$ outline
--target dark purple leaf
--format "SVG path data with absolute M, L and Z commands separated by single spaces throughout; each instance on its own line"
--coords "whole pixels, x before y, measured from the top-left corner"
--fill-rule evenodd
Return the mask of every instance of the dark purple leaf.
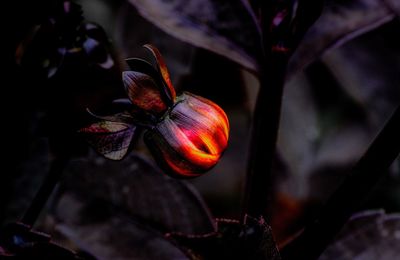
M 372 210 L 359 213 L 353 216 L 339 234 L 337 238 L 325 251 L 319 259 L 322 260 L 335 260 L 339 259 L 346 260 L 354 260 L 352 259 L 365 260 L 374 259 L 387 260 L 398 259 L 400 256 L 400 247 L 398 246 L 400 237 L 400 214 L 387 214 L 382 210 Z
M 217 225 L 219 229 L 215 232 L 201 236 L 190 236 L 179 234 L 170 234 L 178 243 L 182 247 L 186 248 L 189 254 L 193 255 L 194 259 L 204 260 L 213 259 L 243 259 L 266 260 L 277 260 L 281 259 L 273 237 L 271 229 L 262 219 L 258 220 L 247 216 L 244 226 L 235 220 L 218 220 Z
M 353 1 L 330 1 L 324 10 L 321 16 L 305 35 L 298 48 L 291 59 L 288 70 L 288 78 L 298 71 L 302 69 L 316 59 L 329 50 L 339 46 L 352 39 L 364 33 L 374 29 L 392 20 L 395 16 L 392 10 L 383 1 L 377 0 L 357 0 Z
M 129 156 L 122 161 L 117 163 L 93 155 L 85 160 L 71 164 L 67 171 L 66 189 L 74 193 L 83 193 L 94 198 L 102 199 L 127 212 L 131 216 L 163 232 L 180 232 L 188 234 L 202 234 L 214 231 L 214 223 L 209 213 L 202 200 L 194 190 L 184 182 L 169 177 L 143 158 L 136 155 L 132 152 Z M 66 215 L 69 208 L 65 208 Z
M 57 215 L 58 221 L 55 228 L 62 236 L 73 243 L 79 248 L 100 260 L 103 259 L 129 260 L 133 259 L 142 260 L 175 259 L 189 259 L 178 248 L 169 241 L 160 233 L 136 222 L 122 213 L 111 212 L 106 203 L 91 200 L 85 197 L 73 195 L 69 193 L 64 193 L 58 205 L 59 210 Z
M 261 54 L 260 48 L 261 39 L 255 17 L 251 12 L 247 2 L 239 0 L 231 1 L 201 1 L 197 0 L 183 1 L 176 0 L 172 1 L 160 0 L 142 1 L 144 0 L 130 0 L 142 16 L 163 30 L 181 40 L 202 48 L 210 50 L 236 62 L 240 64 L 246 68 L 254 71 L 258 71 L 258 60 Z
M 382 2 L 384 3 L 393 11 L 399 16 L 400 14 L 400 2 L 396 0 L 383 0 Z
M 23 260 L 38 259 L 48 259 L 71 260 L 83 260 L 87 258 L 81 258 L 72 251 L 62 247 L 50 241 L 50 236 L 43 233 L 32 231 L 29 226 L 17 223 L 13 223 L 8 225 L 1 230 L 0 231 L 0 259 L 19 259 Z

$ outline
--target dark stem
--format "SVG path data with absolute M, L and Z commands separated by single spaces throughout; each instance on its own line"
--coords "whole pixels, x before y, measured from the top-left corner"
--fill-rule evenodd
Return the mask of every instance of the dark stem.
M 262 74 L 260 88 L 257 99 L 254 115 L 251 136 L 248 166 L 247 173 L 247 179 L 243 211 L 241 220 L 243 220 L 246 214 L 256 217 L 262 216 L 268 219 L 270 214 L 268 205 L 271 205 L 271 198 L 273 182 L 272 165 L 275 154 L 277 135 L 278 132 L 284 81 L 287 62 L 286 57 L 280 54 L 271 55 L 266 63 Z
M 68 159 L 64 157 L 55 157 L 51 163 L 49 171 L 45 179 L 36 195 L 33 200 L 30 206 L 22 218 L 20 222 L 27 225 L 32 227 L 35 223 L 37 219 L 45 205 L 58 182 L 67 163 Z
M 286 260 L 293 259 L 305 259 L 310 260 L 317 259 L 326 248 L 350 217 L 359 207 L 364 201 L 379 180 L 385 176 L 385 172 L 400 152 L 400 107 L 398 107 L 385 126 L 355 166 L 351 173 L 322 209 L 318 218 L 313 222 L 306 226 L 303 232 L 282 250 L 282 258 Z
M 271 213 L 272 198 L 274 182 L 274 178 L 272 170 L 275 157 L 282 99 L 286 70 L 289 58 L 298 45 L 305 33 L 320 15 L 322 10 L 323 1 L 295 1 L 289 0 L 285 1 L 277 0 L 271 1 L 254 1 L 256 7 L 260 7 L 263 42 L 263 57 L 261 60 L 261 71 L 260 88 L 256 104 L 253 121 L 249 153 L 249 159 L 247 167 L 247 175 L 246 188 L 241 220 L 243 220 L 246 214 L 256 217 L 262 216 L 267 219 L 270 219 Z M 285 21 L 277 24 L 274 21 L 276 17 L 286 12 Z
M 272 45 L 274 41 L 272 38 L 277 35 L 271 35 L 271 20 L 274 16 L 276 1 L 266 1 L 260 3 L 261 25 L 263 41 L 263 56 L 260 60 L 261 65 L 260 78 L 260 87 L 256 103 L 251 131 L 251 136 L 248 159 L 247 170 L 247 177 L 245 191 L 244 201 L 242 209 L 241 221 L 244 222 L 246 214 L 256 218 L 263 217 L 270 220 L 273 189 L 273 174 L 272 169 L 275 156 L 276 145 L 279 126 L 282 99 L 287 63 L 291 53 L 277 52 L 273 51 Z

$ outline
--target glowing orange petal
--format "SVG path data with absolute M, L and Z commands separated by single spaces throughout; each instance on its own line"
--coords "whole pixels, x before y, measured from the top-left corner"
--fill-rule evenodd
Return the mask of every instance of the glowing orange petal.
M 193 102 L 194 97 L 184 95 L 183 101 L 177 104 L 171 112 L 171 117 L 173 120 L 185 134 L 191 142 L 195 144 L 195 146 L 204 151 L 213 154 L 219 154 L 226 148 L 228 137 L 228 127 L 224 119 L 225 114 L 220 114 L 219 111 L 213 108 L 209 109 L 208 105 L 204 103 L 194 105 Z M 208 113 L 203 113 L 206 109 Z M 207 110 L 204 106 L 206 106 Z
M 218 125 L 222 128 L 227 139 L 228 139 L 229 135 L 229 121 L 227 116 L 223 109 L 213 102 L 205 98 L 193 94 L 185 91 L 183 95 L 187 101 L 189 106 L 199 113 L 206 117 L 211 119 L 214 123 L 211 125 Z
M 157 125 L 157 129 L 164 138 L 169 145 L 183 157 L 189 161 L 193 164 L 198 166 L 202 166 L 205 168 L 209 168 L 213 166 L 217 162 L 219 158 L 219 154 L 211 154 L 206 152 L 199 149 L 171 119 L 167 118 Z
M 161 134 L 157 131 L 148 131 L 145 135 L 145 141 L 153 155 L 156 159 L 157 163 L 169 174 L 175 177 L 187 178 L 194 177 L 201 175 L 206 169 L 201 166 L 196 166 L 189 162 L 176 151 L 172 149 Z
M 199 100 L 197 96 L 185 93 L 178 98 L 178 101 L 173 108 L 153 130 L 147 135 L 151 140 L 147 142 L 150 148 L 157 158 L 166 169 L 176 175 L 187 177 L 191 177 L 198 176 L 216 165 L 227 145 L 229 132 L 229 124 L 225 113 L 215 104 L 208 100 L 204 99 Z

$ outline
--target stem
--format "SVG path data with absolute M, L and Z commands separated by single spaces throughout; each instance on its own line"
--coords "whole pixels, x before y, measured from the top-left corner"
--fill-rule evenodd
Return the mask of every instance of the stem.
M 247 173 L 247 184 L 245 194 L 244 205 L 241 219 L 243 220 L 246 214 L 250 215 L 256 218 L 262 216 L 267 218 L 270 213 L 267 206 L 270 205 L 273 184 L 272 165 L 275 154 L 277 135 L 278 131 L 285 74 L 287 62 L 285 57 L 278 54 L 274 57 L 270 57 L 266 63 L 262 77 L 254 114 L 251 136 L 248 166 Z
M 287 260 L 292 259 L 306 259 L 310 260 L 317 259 L 326 248 L 350 217 L 358 208 L 373 189 L 377 182 L 384 177 L 384 172 L 396 158 L 400 152 L 400 140 L 399 136 L 400 130 L 400 106 L 399 106 L 376 138 L 365 153 L 354 167 L 351 173 L 322 209 L 318 218 L 313 222 L 306 226 L 303 232 L 282 250 L 282 258 Z
M 45 205 L 58 182 L 67 163 L 69 159 L 62 157 L 55 157 L 51 163 L 49 171 L 45 179 L 36 195 L 33 200 L 30 206 L 22 218 L 20 222 L 27 225 L 32 227 L 35 223 L 37 219 Z
M 261 216 L 270 220 L 271 211 L 270 207 L 272 200 L 273 188 L 274 180 L 272 172 L 279 126 L 282 99 L 286 70 L 289 58 L 308 29 L 320 15 L 322 10 L 323 1 L 295 1 L 289 0 L 285 1 L 277 0 L 271 1 L 255 1 L 256 5 L 261 7 L 261 18 L 263 42 L 263 54 L 260 87 L 255 109 L 251 133 L 251 137 L 244 204 L 241 219 L 243 222 L 246 213 L 256 218 Z M 275 17 L 286 12 L 287 16 L 283 19 L 289 20 L 278 24 L 274 24 Z

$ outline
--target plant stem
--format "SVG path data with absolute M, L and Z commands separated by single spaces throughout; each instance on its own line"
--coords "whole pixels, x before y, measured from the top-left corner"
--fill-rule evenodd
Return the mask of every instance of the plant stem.
M 247 173 L 247 186 L 246 186 L 244 206 L 241 219 L 243 220 L 246 214 L 250 215 L 256 218 L 262 216 L 268 219 L 268 205 L 270 205 L 272 191 L 273 187 L 272 165 L 275 154 L 277 135 L 278 131 L 285 74 L 287 62 L 286 57 L 278 54 L 275 56 L 270 55 L 269 59 L 265 63 L 264 70 L 262 74 L 260 88 L 257 99 L 254 115 L 251 136 L 248 166 Z
M 256 217 L 262 216 L 267 219 L 270 219 L 271 211 L 270 207 L 272 200 L 274 181 L 272 170 L 275 156 L 283 91 L 287 65 L 291 55 L 308 29 L 320 15 L 323 7 L 323 1 L 286 1 L 275 0 L 271 1 L 253 2 L 254 5 L 261 8 L 261 19 L 263 42 L 263 57 L 261 61 L 261 69 L 260 90 L 258 94 L 254 115 L 251 136 L 245 196 L 243 209 L 241 219 L 243 221 L 246 214 Z M 285 13 L 287 22 L 275 23 L 274 19 Z
M 41 186 L 39 190 L 35 196 L 30 206 L 22 218 L 20 222 L 27 225 L 32 227 L 35 223 L 42 210 L 46 204 L 50 196 L 58 182 L 67 163 L 68 159 L 64 157 L 55 157 L 51 163 L 49 171 Z
M 386 124 L 383 129 L 375 139 L 368 149 L 355 166 L 350 174 L 339 188 L 328 201 L 326 205 L 321 209 L 319 217 L 307 226 L 302 233 L 284 248 L 281 253 L 283 259 L 287 260 L 292 259 L 302 259 L 313 260 L 319 257 L 350 217 L 359 207 L 373 189 L 377 182 L 384 177 L 384 173 L 391 164 L 396 158 L 400 152 L 400 105 Z

